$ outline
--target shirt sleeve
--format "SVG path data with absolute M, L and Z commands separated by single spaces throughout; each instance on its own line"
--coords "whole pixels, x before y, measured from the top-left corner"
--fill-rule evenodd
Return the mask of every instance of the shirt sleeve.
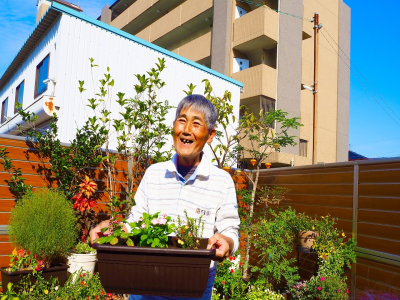
M 142 216 L 144 212 L 148 213 L 148 208 L 147 187 L 147 172 L 146 172 L 143 177 L 134 196 L 135 204 L 131 209 L 129 217 L 126 219 L 127 223 L 125 225 L 130 232 L 131 228 L 128 224 L 137 220 Z
M 234 247 L 231 253 L 232 256 L 237 250 L 239 245 L 238 233 L 240 222 L 238 213 L 238 209 L 236 192 L 233 181 L 229 176 L 227 187 L 222 191 L 223 199 L 220 206 L 217 210 L 216 215 L 216 219 L 214 231 L 215 232 L 226 236 L 232 238 L 234 243 Z

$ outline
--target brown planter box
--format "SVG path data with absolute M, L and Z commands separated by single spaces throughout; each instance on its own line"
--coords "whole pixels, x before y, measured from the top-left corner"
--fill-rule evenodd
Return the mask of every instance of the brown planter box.
M 15 291 L 19 289 L 15 289 L 15 285 L 17 285 L 23 277 L 33 272 L 32 270 L 28 270 L 18 271 L 12 272 L 6 271 L 7 267 L 3 268 L 0 268 L 2 279 L 2 287 L 4 292 L 6 292 L 8 283 L 11 282 Z M 66 264 L 61 266 L 57 266 L 43 269 L 42 271 L 42 275 L 44 279 L 48 280 L 52 277 L 58 279 L 60 286 L 64 286 L 65 282 L 67 281 L 68 277 L 67 271 L 68 267 Z M 31 276 L 31 281 L 32 283 L 36 282 L 36 278 Z
M 94 244 L 93 247 L 97 250 L 98 264 L 98 270 L 101 282 L 107 293 L 113 293 L 183 297 L 200 298 L 203 294 L 207 286 L 210 264 L 215 255 L 215 249 L 208 250 L 204 249 L 194 250 L 188 250 L 177 248 L 176 245 L 172 245 L 167 248 L 160 248 L 116 246 Z M 207 246 L 207 238 L 204 243 L 203 240 L 201 248 Z

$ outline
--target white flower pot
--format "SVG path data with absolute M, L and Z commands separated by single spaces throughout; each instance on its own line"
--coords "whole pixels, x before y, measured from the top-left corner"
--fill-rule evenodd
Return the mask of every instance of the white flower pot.
M 94 252 L 94 254 L 83 254 L 71 253 L 68 257 L 68 261 L 67 263 L 69 267 L 67 271 L 71 274 L 78 271 L 79 271 L 81 268 L 83 272 L 87 272 L 94 273 L 95 265 L 97 261 L 97 256 Z

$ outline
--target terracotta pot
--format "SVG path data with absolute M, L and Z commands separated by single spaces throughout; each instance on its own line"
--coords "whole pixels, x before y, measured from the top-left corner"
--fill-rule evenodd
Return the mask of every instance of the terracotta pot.
M 107 293 L 119 293 L 160 296 L 177 297 L 187 297 L 192 298 L 201 297 L 206 289 L 211 261 L 215 255 L 215 249 L 206 250 L 207 239 L 203 239 L 199 250 L 188 250 L 176 248 L 176 245 L 169 245 L 169 248 L 161 248 L 117 246 L 93 244 L 93 247 L 97 250 L 98 264 L 98 270 L 101 282 Z
M 9 282 L 13 283 L 14 290 L 18 292 L 18 289 L 15 289 L 15 285 L 19 283 L 22 278 L 33 272 L 33 270 L 27 270 L 11 272 L 5 270 L 9 267 L 5 267 L 0 269 L 2 278 L 2 282 L 3 292 L 7 292 L 7 286 Z M 60 286 L 64 286 L 65 282 L 67 281 L 68 277 L 67 271 L 68 267 L 67 265 L 58 266 L 42 269 L 42 275 L 44 279 L 49 280 L 50 277 L 57 278 Z M 36 278 L 31 275 L 30 279 L 32 283 L 36 283 Z
M 317 238 L 319 236 L 319 232 L 315 231 L 301 231 L 298 233 L 299 243 L 300 241 L 300 246 L 304 248 L 311 248 L 313 245 L 315 238 Z

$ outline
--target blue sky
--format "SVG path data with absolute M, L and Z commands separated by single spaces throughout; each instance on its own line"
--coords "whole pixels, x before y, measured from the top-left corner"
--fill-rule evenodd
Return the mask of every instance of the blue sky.
M 343 0 L 352 8 L 351 57 L 352 62 L 362 75 L 356 74 L 361 79 L 363 75 L 380 96 L 376 95 L 366 82 L 362 82 L 375 97 L 376 101 L 364 89 L 355 76 L 351 74 L 350 111 L 350 149 L 368 157 L 387 157 L 400 156 L 400 97 L 397 91 L 400 79 L 399 71 L 400 67 L 399 50 L 400 46 L 398 17 L 397 13 L 400 9 L 400 0 L 386 0 L 379 5 L 374 0 Z M 36 0 L 1 0 L 0 23 L 0 73 L 2 75 L 35 26 L 36 8 Z M 82 7 L 85 14 L 96 18 L 100 15 L 101 9 L 105 4 L 113 2 L 102 0 L 77 0 L 73 2 Z M 330 0 L 318 0 L 322 3 Z M 385 108 L 386 112 L 381 107 Z

